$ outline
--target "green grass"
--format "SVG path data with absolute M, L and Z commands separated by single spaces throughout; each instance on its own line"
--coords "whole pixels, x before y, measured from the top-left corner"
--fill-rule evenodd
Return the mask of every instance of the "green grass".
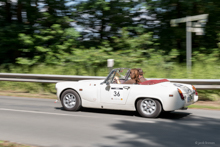
M 220 110 L 220 106 L 213 106 L 199 105 L 191 105 L 187 108 L 191 108 L 204 109 L 211 109 Z
M 172 64 L 170 67 L 165 64 L 148 64 L 148 62 L 144 62 L 141 64 L 122 64 L 118 65 L 116 64 L 114 68 L 122 67 L 135 68 L 141 67 L 143 69 L 145 78 L 151 78 L 184 79 L 220 79 L 220 67 L 216 64 L 211 64 L 199 63 L 193 64 L 191 73 L 187 73 L 185 65 L 181 64 Z M 83 67 L 79 69 L 78 67 L 71 64 L 60 66 L 50 66 L 40 65 L 30 68 L 20 66 L 10 66 L 7 71 L 4 67 L 0 67 L 0 73 L 20 73 L 41 74 L 45 74 L 68 75 L 81 75 L 96 76 L 94 75 L 101 76 L 107 76 L 109 71 L 107 67 L 100 67 L 95 74 L 92 67 L 87 68 L 83 68 Z M 12 82 L 0 81 L 0 90 L 12 90 L 25 92 L 30 93 L 39 93 L 43 94 L 46 93 L 50 93 L 55 94 L 56 92 L 55 88 L 55 84 L 36 83 L 24 82 Z M 214 101 L 220 99 L 220 90 L 199 90 L 199 100 L 210 100 Z

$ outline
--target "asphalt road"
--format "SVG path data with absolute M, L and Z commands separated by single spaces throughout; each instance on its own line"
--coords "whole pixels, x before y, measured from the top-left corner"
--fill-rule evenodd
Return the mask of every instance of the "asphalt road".
M 206 110 L 200 110 L 192 109 L 180 111 L 176 111 L 169 114 L 164 114 L 156 119 L 149 119 L 140 117 L 136 112 L 103 110 L 99 109 L 83 109 L 78 112 L 72 112 L 64 111 L 61 106 L 61 103 L 54 103 L 55 100 L 47 99 L 23 98 L 19 98 L 0 96 L 0 140 L 6 140 L 21 143 L 41 146 L 46 147 L 143 147 L 149 147 L 153 146 L 158 147 L 220 147 L 220 111 Z

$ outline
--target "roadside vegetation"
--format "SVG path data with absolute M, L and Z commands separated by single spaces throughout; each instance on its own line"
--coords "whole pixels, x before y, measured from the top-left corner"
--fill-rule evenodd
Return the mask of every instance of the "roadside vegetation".
M 115 63 L 114 67 L 143 68 L 145 78 L 169 78 L 192 79 L 219 79 L 220 75 L 220 24 L 220 1 L 212 0 L 207 3 L 205 0 L 177 1 L 148 0 L 144 1 L 124 1 L 102 0 L 95 0 L 71 2 L 66 0 L 54 1 L 23 0 L 13 1 L 0 0 L 0 72 L 11 73 L 55 74 L 64 75 L 77 75 L 106 76 L 109 71 L 106 66 L 107 59 L 114 59 Z M 200 14 L 209 14 L 208 21 L 204 27 L 206 33 L 202 36 L 197 36 L 192 32 L 192 69 L 190 73 L 186 69 L 186 32 L 184 23 L 174 28 L 170 26 L 170 20 L 187 16 L 199 15 Z M 20 91 L 28 93 L 55 94 L 55 84 L 11 82 L 0 81 L 0 90 L 11 90 Z M 211 90 L 207 91 L 199 91 L 200 100 L 219 100 L 220 94 L 220 90 Z
M 0 139 L 0 147 L 37 147 L 35 146 L 26 145 L 22 144 L 14 143 L 7 141 L 1 141 Z
M 195 79 L 217 79 L 219 76 L 220 70 L 216 64 L 213 64 L 207 67 L 203 66 L 200 62 L 193 65 L 192 71 L 190 75 L 187 73 L 185 65 L 181 65 L 175 64 L 171 65 L 168 69 L 165 64 L 164 66 L 158 64 L 159 68 L 155 65 L 148 65 L 143 63 L 142 65 L 139 64 L 131 66 L 130 68 L 136 67 L 140 67 L 144 70 L 145 74 L 144 73 L 145 78 L 169 78 L 188 79 L 186 78 Z M 23 72 L 23 67 L 12 67 L 11 73 L 24 73 L 43 74 L 47 74 L 70 75 L 75 75 L 106 76 L 108 75 L 109 70 L 107 67 L 103 67 L 97 70 L 96 74 L 94 74 L 93 70 L 88 70 L 84 69 L 78 70 L 72 65 L 60 66 L 50 66 L 40 65 L 33 68 L 28 72 Z M 43 94 L 47 97 L 46 95 L 51 94 L 55 96 L 56 91 L 55 88 L 55 84 L 38 83 L 20 82 L 14 82 L 0 81 L 0 90 L 5 91 L 9 91 L 11 90 L 25 93 L 36 94 Z M 207 100 L 216 101 L 220 100 L 220 90 L 198 90 L 199 96 L 199 100 Z M 117 67 L 129 67 L 124 64 Z M 1 69 L 1 72 L 10 72 L 3 69 Z M 153 60 L 156 61 L 156 59 Z
M 145 78 L 189 79 L 219 79 L 220 75 L 220 48 L 213 49 L 211 53 L 207 55 L 207 54 L 197 51 L 193 52 L 192 63 L 192 68 L 191 72 L 187 72 L 186 65 L 185 63 L 179 63 L 178 60 L 180 53 L 177 49 L 173 49 L 167 55 L 164 51 L 153 49 L 144 50 L 140 47 L 147 42 L 149 45 L 154 44 L 152 41 L 152 36 L 150 33 L 141 35 L 139 38 L 134 39 L 125 35 L 129 32 L 124 31 L 122 39 L 117 38 L 118 45 L 125 44 L 125 39 L 127 48 L 122 48 L 116 52 L 112 50 L 114 49 L 106 41 L 102 46 L 97 49 L 93 48 L 88 49 L 76 50 L 70 54 L 63 56 L 64 59 L 56 60 L 61 62 L 55 64 L 45 63 L 39 63 L 31 65 L 29 60 L 25 59 L 19 60 L 18 64 L 14 64 L 4 65 L 0 66 L 0 72 L 4 73 L 21 73 L 44 74 L 73 75 L 105 76 L 107 76 L 109 71 L 107 67 L 107 59 L 113 58 L 115 62 L 114 68 L 122 67 L 135 68 L 143 68 Z M 36 83 L 18 82 L 12 82 L 0 81 L 0 90 L 12 90 L 21 91 L 26 93 L 55 94 L 55 84 Z M 220 100 L 220 90 L 199 90 L 199 100 L 207 100 L 216 101 Z M 71 60 L 67 62 L 66 59 Z
M 188 108 L 202 109 L 209 109 L 216 110 L 220 110 L 220 106 L 211 106 L 207 104 L 206 105 L 202 105 L 192 104 L 194 105 L 190 105 Z

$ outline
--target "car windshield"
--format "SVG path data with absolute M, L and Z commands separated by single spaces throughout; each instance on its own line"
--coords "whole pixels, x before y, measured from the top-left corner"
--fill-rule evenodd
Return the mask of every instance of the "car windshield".
M 107 76 L 106 82 L 111 83 L 115 83 L 115 80 L 114 80 L 116 77 L 120 79 L 118 80 L 126 81 L 128 78 L 130 71 L 129 73 L 130 70 L 126 68 L 122 68 L 118 69 L 113 69 L 108 77 Z

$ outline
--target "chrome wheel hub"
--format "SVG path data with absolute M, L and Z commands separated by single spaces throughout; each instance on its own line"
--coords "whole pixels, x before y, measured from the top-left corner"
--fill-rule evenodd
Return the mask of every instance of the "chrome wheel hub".
M 153 114 L 156 110 L 156 104 L 154 100 L 148 99 L 146 99 L 142 101 L 141 104 L 141 108 L 142 112 L 148 115 L 149 115 Z
M 75 106 L 76 102 L 76 97 L 71 93 L 69 93 L 65 95 L 63 101 L 63 102 L 65 106 L 65 107 L 69 108 L 73 108 Z

